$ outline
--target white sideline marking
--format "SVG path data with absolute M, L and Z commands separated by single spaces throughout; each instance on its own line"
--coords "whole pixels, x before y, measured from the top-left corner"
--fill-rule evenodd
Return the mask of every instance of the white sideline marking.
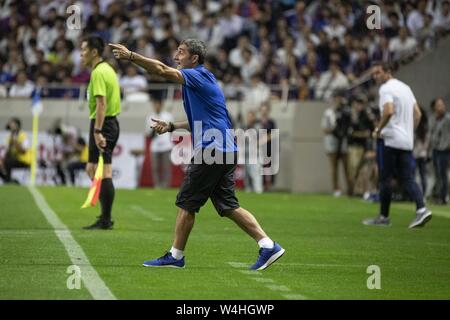
M 82 248 L 81 247 L 72 236 L 70 231 L 67 227 L 50 207 L 40 192 L 35 187 L 28 187 L 28 188 L 34 199 L 38 207 L 54 230 L 55 233 L 61 242 L 63 244 L 70 259 L 74 265 L 82 266 L 82 279 L 87 289 L 94 299 L 99 300 L 116 300 L 116 298 L 103 281 L 95 269 L 90 263 Z
M 279 262 L 278 265 L 291 266 L 297 266 L 316 267 L 341 267 L 346 268 L 350 267 L 359 268 L 366 268 L 368 267 L 364 265 L 360 265 L 348 264 L 349 265 L 343 264 L 315 264 L 295 263 L 285 263 Z
M 248 268 L 249 266 L 248 264 L 239 262 L 228 262 L 228 264 L 235 268 Z
M 263 274 L 259 272 L 255 272 L 254 270 L 239 270 L 240 273 L 253 276 L 258 275 L 256 276 L 260 276 Z
M 271 285 L 266 285 L 267 288 L 274 291 L 285 291 L 283 292 L 291 291 L 291 289 L 283 285 L 269 284 Z
M 250 276 L 254 277 L 249 278 L 254 281 L 265 284 L 265 287 L 273 291 L 290 292 L 291 290 L 290 288 L 284 285 L 278 285 L 274 280 L 269 278 L 255 277 L 254 276 L 258 276 L 262 276 L 263 272 L 258 272 L 254 270 L 237 270 L 241 273 Z M 293 294 L 282 294 L 283 297 L 290 300 L 307 300 L 308 298 L 301 294 L 291 293 Z M 249 264 L 240 262 L 226 262 L 231 266 L 237 269 L 249 268 Z M 297 265 L 296 263 L 292 265 Z
M 290 300 L 306 300 L 308 299 L 304 296 L 300 294 L 283 294 L 283 298 L 284 297 Z
M 263 283 L 274 283 L 274 280 L 273 279 L 265 278 L 251 278 L 252 280 Z
M 135 211 L 154 221 L 164 221 L 164 219 L 149 211 L 137 205 L 133 205 L 129 207 Z

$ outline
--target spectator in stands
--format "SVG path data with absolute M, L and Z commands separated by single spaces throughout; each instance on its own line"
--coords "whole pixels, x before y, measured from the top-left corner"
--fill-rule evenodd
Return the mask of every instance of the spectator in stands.
M 388 16 L 389 22 L 385 28 L 384 29 L 384 35 L 389 39 L 393 38 L 398 36 L 401 25 L 399 17 L 397 13 L 395 12 L 389 12 Z
M 148 101 L 148 96 L 146 90 L 148 85 L 147 80 L 144 76 L 137 73 L 137 68 L 132 65 L 128 65 L 126 69 L 126 75 L 121 76 L 119 82 L 122 89 L 125 95 L 125 100 L 135 100 L 135 98 L 139 99 L 143 98 L 143 101 Z
M 447 204 L 449 195 L 448 180 L 448 171 L 450 160 L 450 115 L 446 110 L 446 106 L 444 100 L 441 98 L 437 98 L 432 103 L 432 108 L 434 115 L 431 119 L 430 126 L 431 130 L 430 137 L 430 145 L 432 152 L 433 161 L 435 173 L 436 186 L 435 186 L 438 198 L 437 204 Z
M 9 92 L 9 96 L 12 98 L 27 98 L 31 97 L 31 95 L 34 89 L 34 85 L 32 81 L 29 80 L 25 71 L 21 71 L 17 74 L 16 83 L 12 85 Z
M 245 86 L 242 80 L 242 78 L 240 74 L 236 72 L 237 73 L 234 73 L 229 75 L 231 80 L 227 81 L 224 85 L 223 91 L 225 96 L 225 98 L 230 99 L 238 100 L 240 101 L 244 99 L 246 93 Z M 227 76 L 223 78 L 226 79 L 228 76 Z
M 30 143 L 26 133 L 21 128 L 21 123 L 20 119 L 13 117 L 8 122 L 6 128 L 10 133 L 9 134 L 6 141 L 7 147 L 6 153 L 4 159 L 0 161 L 0 178 L 6 183 L 18 183 L 18 181 L 11 178 L 11 171 L 15 168 L 28 168 L 31 163 L 31 154 Z
M 263 82 L 260 74 L 255 74 L 251 76 L 250 87 L 249 89 L 245 90 L 245 94 L 244 101 L 245 106 L 249 108 L 254 109 L 264 103 L 268 102 L 270 97 L 270 88 Z
M 171 184 L 171 172 L 172 170 L 171 151 L 173 147 L 173 143 L 171 139 L 171 134 L 158 135 L 151 127 L 154 122 L 152 119 L 162 120 L 170 123 L 174 121 L 172 114 L 163 110 L 163 101 L 159 99 L 152 99 L 153 111 L 147 118 L 146 123 L 146 129 L 151 138 L 152 175 L 155 188 L 168 188 Z
M 408 14 L 406 23 L 408 28 L 410 32 L 413 36 L 417 36 L 419 31 L 423 28 L 424 24 L 424 20 L 427 13 L 426 8 L 427 10 L 427 1 L 425 0 L 418 0 L 417 2 L 416 9 L 415 9 Z
M 334 13 L 331 17 L 330 24 L 325 26 L 323 30 L 329 39 L 337 38 L 342 45 L 344 41 L 344 35 L 346 32 L 346 28 L 342 25 L 338 15 Z
M 257 51 L 255 47 L 251 45 L 249 39 L 247 35 L 242 35 L 238 38 L 237 42 L 237 46 L 233 49 L 231 50 L 229 54 L 229 58 L 230 64 L 234 67 L 240 68 L 240 67 L 244 66 L 246 62 L 244 60 L 244 52 L 245 50 L 249 50 L 252 55 L 257 53 Z
M 450 31 L 450 1 L 446 0 L 447 1 L 442 1 L 440 4 L 440 8 L 437 9 L 433 16 L 434 17 L 433 22 L 433 26 L 438 34 L 442 34 L 444 35 L 449 33 Z
M 251 78 L 254 74 L 259 73 L 261 70 L 261 65 L 257 55 L 252 53 L 253 52 L 249 49 L 247 48 L 242 51 L 243 64 L 240 69 L 241 71 L 241 75 L 244 82 L 248 84 L 250 82 Z
M 406 27 L 402 27 L 399 31 L 399 36 L 391 39 L 389 45 L 389 50 L 391 55 L 394 60 L 398 60 L 405 59 L 411 56 L 416 53 L 417 45 L 417 40 L 413 37 L 409 36 L 408 31 Z
M 220 50 L 221 45 L 224 39 L 224 32 L 217 23 L 217 19 L 215 14 L 209 14 L 204 17 L 201 28 L 199 28 L 198 32 L 198 38 L 208 44 L 208 53 L 213 54 Z
M 333 92 L 344 89 L 348 86 L 349 83 L 347 78 L 342 72 L 336 62 L 332 62 L 330 66 L 329 70 L 321 75 L 316 85 L 315 90 L 315 98 L 329 100 L 332 96 Z

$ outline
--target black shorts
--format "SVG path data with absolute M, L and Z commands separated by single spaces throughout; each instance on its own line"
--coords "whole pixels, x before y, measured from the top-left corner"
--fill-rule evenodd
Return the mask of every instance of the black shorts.
M 235 195 L 235 189 L 234 172 L 236 168 L 236 163 L 228 164 L 197 164 L 191 163 L 188 167 L 179 192 L 176 199 L 176 206 L 189 212 L 198 212 L 207 201 L 210 198 L 217 212 L 222 216 L 225 211 L 239 208 L 239 202 Z
M 104 163 L 107 164 L 111 164 L 112 160 L 112 154 L 117 142 L 119 137 L 120 131 L 119 123 L 116 117 L 105 117 L 105 118 L 102 130 L 104 132 L 102 133 L 106 140 L 106 146 L 103 153 Z M 89 138 L 89 156 L 88 163 L 98 163 L 99 151 L 95 143 L 94 134 L 95 119 L 91 119 L 90 125 Z

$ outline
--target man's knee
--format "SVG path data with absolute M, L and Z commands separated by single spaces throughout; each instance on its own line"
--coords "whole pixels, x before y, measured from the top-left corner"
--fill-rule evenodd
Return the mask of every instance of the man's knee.
M 237 212 L 238 212 L 239 208 L 235 208 L 233 209 L 226 209 L 221 211 L 220 214 L 222 217 L 226 217 L 229 218 L 234 214 Z

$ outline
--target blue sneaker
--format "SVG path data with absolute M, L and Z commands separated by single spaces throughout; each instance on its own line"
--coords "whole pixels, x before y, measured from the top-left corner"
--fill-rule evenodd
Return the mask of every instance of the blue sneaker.
M 274 242 L 274 246 L 272 249 L 262 248 L 259 251 L 259 256 L 256 262 L 253 266 L 250 267 L 251 270 L 263 270 L 270 266 L 271 264 L 277 260 L 285 253 L 285 249 L 282 248 L 278 243 Z
M 178 260 L 174 258 L 170 252 L 167 252 L 165 255 L 157 259 L 144 261 L 143 266 L 148 267 L 165 267 L 180 268 L 184 268 L 185 264 L 184 257 L 182 259 Z

